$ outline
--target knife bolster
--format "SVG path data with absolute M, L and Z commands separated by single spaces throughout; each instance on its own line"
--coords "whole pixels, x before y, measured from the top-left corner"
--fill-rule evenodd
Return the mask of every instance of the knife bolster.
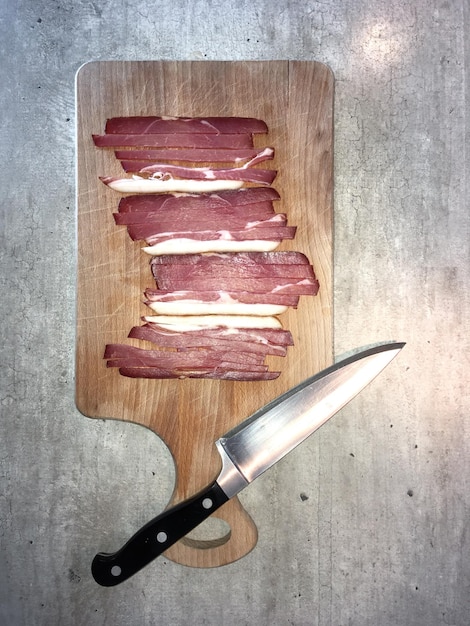
M 219 486 L 227 496 L 230 499 L 236 495 L 248 485 L 249 483 L 228 455 L 223 446 L 223 440 L 217 440 L 215 443 L 222 461 L 222 469 L 216 481 Z

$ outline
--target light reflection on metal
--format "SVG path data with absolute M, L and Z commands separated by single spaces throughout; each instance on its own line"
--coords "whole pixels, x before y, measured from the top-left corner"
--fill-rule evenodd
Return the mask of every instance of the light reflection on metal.
M 216 442 L 224 464 L 222 473 L 217 480 L 224 491 L 228 489 L 231 497 L 282 458 L 322 425 L 373 380 L 399 352 L 404 344 L 385 344 L 364 351 L 340 362 L 316 376 L 310 378 L 255 413 L 238 427 L 234 429 Z

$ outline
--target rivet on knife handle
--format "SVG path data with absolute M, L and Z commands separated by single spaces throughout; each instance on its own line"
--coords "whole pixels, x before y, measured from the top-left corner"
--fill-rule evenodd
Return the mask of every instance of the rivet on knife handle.
M 113 586 L 119 584 L 133 575 L 200 524 L 229 499 L 215 481 L 211 486 L 205 489 L 195 496 L 162 513 L 144 526 L 118 551 L 112 554 L 98 553 L 92 563 L 92 575 L 99 584 L 105 586 Z

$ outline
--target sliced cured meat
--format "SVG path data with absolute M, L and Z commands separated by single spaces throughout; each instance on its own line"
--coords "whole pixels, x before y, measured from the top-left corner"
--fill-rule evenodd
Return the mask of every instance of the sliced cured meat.
M 204 331 L 189 331 L 182 333 L 161 330 L 154 325 L 146 324 L 142 326 L 133 327 L 129 333 L 128 337 L 149 342 L 160 347 L 182 349 L 201 347 L 219 350 L 250 352 L 266 355 L 285 356 L 287 351 L 287 346 L 273 343 L 264 338 L 260 339 L 258 335 L 244 331 L 227 333 L 217 329 Z
M 273 202 L 280 196 L 271 186 L 277 174 L 276 170 L 253 167 L 274 157 L 273 148 L 254 148 L 253 134 L 267 132 L 267 124 L 254 118 L 217 117 L 197 118 L 143 116 L 110 118 L 107 122 L 105 134 L 92 136 L 96 146 L 118 149 L 114 153 L 129 177 L 101 177 L 102 182 L 112 189 L 128 195 L 121 200 L 114 218 L 117 225 L 126 226 L 130 237 L 148 243 L 142 250 L 154 256 L 150 265 L 158 288 L 145 290 L 145 303 L 155 314 L 143 317 L 144 325 L 131 328 L 128 339 L 149 342 L 151 348 L 109 343 L 104 354 L 108 367 L 117 368 L 123 376 L 142 378 L 210 378 L 226 380 L 268 380 L 276 378 L 281 372 L 270 372 L 265 360 L 267 356 L 284 357 L 293 340 L 290 332 L 284 330 L 277 316 L 290 307 L 297 307 L 301 295 L 315 295 L 318 290 L 318 282 L 307 258 L 302 253 L 272 252 L 282 240 L 295 238 L 296 226 L 287 226 L 287 215 L 274 212 Z
M 315 295 L 319 288 L 314 280 L 310 286 L 290 284 L 277 290 L 263 291 L 263 285 L 256 279 L 249 279 L 244 282 L 245 291 L 234 289 L 231 293 L 222 289 L 218 290 L 178 289 L 172 291 L 165 288 L 155 290 L 155 294 L 145 300 L 145 304 L 158 313 L 187 315 L 198 314 L 214 314 L 278 315 L 286 311 L 288 307 L 297 308 L 300 295 Z M 208 279 L 208 288 L 213 283 L 217 284 L 215 279 Z M 180 285 L 185 281 L 175 281 L 176 285 Z M 258 291 L 249 291 L 250 287 L 255 287 Z M 200 280 L 197 284 L 204 282 Z M 194 282 L 190 287 L 194 287 Z
M 172 178 L 165 180 L 154 178 L 144 178 L 136 176 L 132 178 L 100 177 L 101 181 L 112 189 L 122 193 L 144 193 L 142 194 L 155 193 L 182 192 L 189 193 L 207 193 L 231 189 L 238 189 L 242 187 L 244 181 L 236 180 L 206 180 L 176 179 Z
M 237 380 L 269 380 L 277 377 L 280 372 L 269 372 L 264 360 L 267 355 L 285 357 L 287 346 L 293 343 L 291 333 L 280 328 L 248 329 L 214 327 L 214 328 L 203 327 L 197 330 L 186 330 L 182 332 L 176 332 L 154 324 L 146 324 L 130 330 L 129 338 L 142 340 L 153 344 L 158 349 L 150 349 L 120 344 L 107 344 L 104 355 L 108 367 L 118 367 L 120 372 L 132 377 L 167 378 L 192 377 L 205 378 L 217 378 Z
M 159 379 L 176 378 L 180 379 L 189 378 L 199 378 L 238 381 L 264 381 L 276 379 L 280 375 L 280 371 L 253 372 L 216 368 L 204 372 L 198 371 L 181 371 L 173 370 L 175 371 L 162 370 L 159 368 L 143 368 L 119 367 L 119 373 L 124 376 L 134 378 Z
M 253 304 L 275 304 L 292 307 L 298 306 L 299 296 L 294 294 L 286 294 L 281 292 L 269 293 L 227 290 L 180 290 L 178 291 L 170 290 L 155 289 L 147 288 L 144 293 L 146 300 L 146 304 L 154 302 L 176 302 L 180 301 L 211 302 L 217 302 L 224 299 L 242 303 Z
M 263 373 L 268 371 L 268 366 L 250 361 L 248 354 L 241 353 L 238 355 L 240 360 L 235 359 L 231 360 L 214 352 L 201 356 L 202 350 L 192 350 L 185 352 L 177 352 L 155 351 L 159 356 L 147 356 L 112 359 L 107 360 L 107 367 L 129 367 L 136 368 L 155 367 L 184 372 L 184 370 L 205 372 L 204 373 L 213 371 L 220 367 L 223 370 L 231 370 L 256 372 Z M 149 350 L 144 350 L 144 352 L 152 352 Z
M 201 149 L 210 148 L 236 149 L 253 147 L 253 139 L 251 134 L 201 134 L 191 133 L 189 134 L 180 133 L 176 134 L 118 134 L 92 135 L 95 146 L 99 147 L 122 148 L 128 147 L 147 148 L 197 148 Z
M 180 194 L 142 195 L 126 196 L 119 201 L 119 212 L 150 211 L 175 209 L 173 210 L 188 210 L 193 209 L 202 212 L 214 208 L 222 210 L 237 207 L 237 211 L 241 206 L 264 202 L 271 202 L 279 199 L 279 194 L 273 187 L 253 187 L 236 190 L 228 190 L 210 194 Z
M 144 161 L 136 161 L 130 160 L 121 162 L 124 170 L 130 173 L 137 173 L 140 175 L 149 175 L 151 181 L 155 179 L 165 181 L 171 178 L 210 181 L 222 180 L 226 181 L 230 180 L 269 185 L 274 181 L 277 173 L 275 170 L 255 169 L 246 166 L 225 169 L 202 167 L 188 167 L 161 163 L 149 165 Z
M 309 265 L 310 263 L 308 259 L 303 253 L 295 251 L 279 251 L 266 253 L 254 252 L 230 253 L 217 253 L 201 255 L 197 254 L 180 256 L 166 255 L 155 258 L 151 260 L 151 266 L 172 264 L 183 265 L 181 264 L 201 266 L 208 264 L 212 266 L 217 264 L 226 265 L 224 264 L 249 266 L 248 265 L 256 266 L 260 264 L 265 265 L 285 265 L 289 264 L 300 265 L 302 264 Z
M 209 233 L 215 232 L 211 229 L 211 221 L 213 229 L 214 222 L 214 218 L 209 216 L 209 219 L 204 218 L 196 219 L 178 218 L 174 220 L 156 221 L 153 220 L 142 223 L 134 223 L 128 224 L 127 228 L 129 236 L 134 240 L 144 240 L 151 244 L 163 240 L 181 236 L 185 236 L 190 233 L 194 234 L 193 238 L 200 238 L 198 232 Z M 277 214 L 266 219 L 259 219 L 247 223 L 246 218 L 235 217 L 231 216 L 218 221 L 223 222 L 224 231 L 216 231 L 224 233 L 217 237 L 211 235 L 207 236 L 202 236 L 202 239 L 223 238 L 225 233 L 236 233 L 245 230 L 251 230 L 256 229 L 257 236 L 260 232 L 261 228 L 279 228 L 284 226 L 286 221 L 286 214 Z M 247 236 L 242 239 L 250 238 Z
M 132 134 L 177 134 L 186 133 L 205 134 L 209 133 L 218 134 L 224 133 L 233 134 L 246 133 L 263 134 L 268 132 L 268 127 L 263 120 L 245 117 L 181 117 L 147 116 L 131 116 L 127 117 L 116 117 L 106 120 L 105 133 Z
M 142 348 L 123 344 L 107 344 L 105 350 L 104 357 L 107 361 L 108 367 L 119 367 L 123 366 L 136 367 L 146 367 L 153 366 L 171 369 L 189 368 L 194 370 L 218 367 L 244 369 L 264 371 L 268 368 L 263 363 L 264 355 L 255 352 L 243 353 L 238 351 L 229 353 L 225 350 L 218 351 L 205 348 L 190 349 L 183 351 L 174 351 Z
M 202 231 L 212 231 L 218 223 L 225 228 L 223 232 L 264 227 L 277 227 L 286 225 L 286 214 L 274 214 L 268 202 L 264 207 L 261 202 L 252 215 L 247 216 L 245 210 L 241 211 L 239 215 L 235 215 L 231 212 L 222 217 L 215 211 L 210 210 L 202 216 L 195 215 L 193 211 L 168 211 L 168 214 L 152 213 L 140 211 L 132 213 L 120 213 L 114 214 L 115 223 L 119 225 L 126 225 L 130 237 L 134 240 L 157 240 L 159 233 L 163 238 L 163 234 L 174 233 L 173 237 L 180 236 L 184 233 Z
M 113 214 L 114 219 L 116 224 L 121 225 L 152 224 L 168 223 L 173 225 L 187 223 L 191 221 L 197 221 L 199 225 L 209 222 L 214 226 L 214 219 L 226 225 L 226 220 L 232 220 L 236 219 L 241 220 L 246 224 L 251 223 L 255 220 L 272 218 L 275 214 L 271 202 L 260 202 L 255 204 L 245 205 L 238 207 L 210 208 L 204 211 L 192 208 L 187 209 L 183 207 L 179 209 L 167 207 L 157 210 L 143 211 L 145 210 L 119 212 Z M 174 230 L 174 228 L 170 228 L 166 230 Z M 281 221 L 285 221 L 283 217 Z
M 176 347 L 181 347 L 184 345 L 191 345 L 191 341 L 195 338 L 202 338 L 210 342 L 216 339 L 221 339 L 235 341 L 239 341 L 286 347 L 294 344 L 291 332 L 282 328 L 279 324 L 275 327 L 251 328 L 212 326 L 199 327 L 195 329 L 185 328 L 181 330 L 176 330 L 172 329 L 167 326 L 162 326 L 154 322 L 148 322 L 142 326 L 133 328 L 130 333 L 134 333 L 136 329 L 145 330 L 150 334 L 145 339 L 154 343 Z M 189 342 L 186 344 L 171 343 L 165 344 L 166 337 L 170 341 Z M 134 336 L 129 333 L 129 337 Z M 145 337 L 137 337 L 143 339 Z
M 218 289 L 227 290 L 231 289 L 240 291 L 269 292 L 279 292 L 288 294 L 305 295 L 316 295 L 318 288 L 318 282 L 313 278 L 293 279 L 280 277 L 264 278 L 236 278 L 232 277 L 226 278 L 222 277 L 214 278 L 195 278 L 189 277 L 178 280 L 159 278 L 158 287 L 162 289 L 171 289 L 175 290 L 186 289 L 196 290 L 201 289 L 214 290 Z
M 278 315 L 281 311 L 277 307 L 298 306 L 299 295 L 316 295 L 319 287 L 313 268 L 302 253 L 281 252 L 268 254 L 252 253 L 214 254 L 154 257 L 150 263 L 152 274 L 156 281 L 158 289 L 146 290 L 147 305 L 159 314 L 176 314 L 185 315 L 209 313 L 220 313 L 229 314 L 246 312 L 255 315 Z M 274 306 L 273 310 L 267 305 Z
M 169 205 L 156 210 L 145 211 L 143 210 L 120 212 L 114 215 L 115 223 L 121 225 L 132 225 L 150 223 L 157 223 L 161 221 L 169 221 L 182 224 L 185 220 L 190 221 L 198 220 L 200 225 L 209 222 L 212 229 L 217 222 L 225 226 L 225 220 L 238 219 L 244 219 L 246 223 L 250 223 L 256 220 L 272 218 L 275 214 L 271 201 L 266 201 L 257 203 L 235 207 L 230 206 L 205 208 L 196 206 L 192 206 L 177 208 Z M 173 227 L 168 230 L 174 230 Z
M 251 228 L 247 228 L 235 230 L 213 230 L 191 231 L 183 231 L 159 233 L 147 238 L 146 241 L 151 245 L 170 239 L 191 239 L 203 241 L 217 240 L 228 241 L 261 240 L 280 241 L 284 239 L 292 239 L 295 237 L 296 227 L 268 223 L 265 225 L 258 226 Z
M 240 164 L 250 161 L 254 164 L 265 160 L 273 159 L 274 153 L 274 149 L 271 148 L 260 151 L 254 148 L 236 149 L 209 148 L 179 149 L 175 148 L 161 149 L 134 150 L 130 149 L 124 150 L 119 150 L 115 152 L 116 158 L 121 161 L 127 161 L 134 160 L 144 162 L 148 161 L 153 162 L 172 161 L 177 162 L 200 163 L 229 163 Z
M 313 268 L 305 257 L 299 253 L 280 252 L 268 254 L 260 253 L 236 253 L 197 255 L 189 255 L 174 257 L 170 255 L 163 257 L 156 257 L 149 262 L 154 279 L 180 279 L 188 274 L 189 269 L 191 278 L 211 277 L 260 278 L 272 278 L 277 276 L 287 278 L 305 278 L 314 276 Z M 295 259 L 302 262 L 295 263 Z
M 272 148 L 265 148 L 254 154 L 252 158 L 236 168 L 226 169 L 212 169 L 207 166 L 203 167 L 192 167 L 167 164 L 168 159 L 155 163 L 148 163 L 146 159 L 125 159 L 126 151 L 122 151 L 118 154 L 125 155 L 121 160 L 121 164 L 124 170 L 128 172 L 147 172 L 154 175 L 156 172 L 160 176 L 166 176 L 174 174 L 184 178 L 230 178 L 234 171 L 251 168 L 255 165 L 273 159 L 274 151 Z M 234 159 L 230 157 L 230 153 L 235 154 L 230 150 L 225 150 L 226 162 Z M 200 153 L 205 153 L 207 157 L 210 151 L 201 149 Z M 173 150 L 173 156 L 177 153 L 183 151 Z M 153 151 L 157 154 L 162 154 L 162 151 Z M 190 177 L 188 173 L 189 171 L 193 174 Z M 208 162 L 209 158 L 202 159 Z

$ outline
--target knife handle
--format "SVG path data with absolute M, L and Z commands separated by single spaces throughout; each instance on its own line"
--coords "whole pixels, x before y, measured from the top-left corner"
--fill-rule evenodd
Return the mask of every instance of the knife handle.
M 142 527 L 120 550 L 111 554 L 99 553 L 94 557 L 91 568 L 93 577 L 97 583 L 103 586 L 114 586 L 124 581 L 133 575 L 200 524 L 229 499 L 216 481 L 194 496 L 165 511 Z

